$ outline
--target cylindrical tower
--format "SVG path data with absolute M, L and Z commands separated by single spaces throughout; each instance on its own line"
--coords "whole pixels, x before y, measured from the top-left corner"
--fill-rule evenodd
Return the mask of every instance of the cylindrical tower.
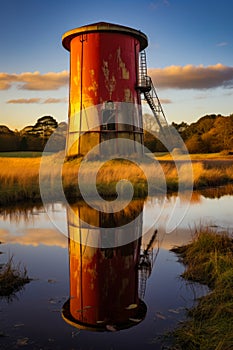
M 141 213 L 143 206 L 143 200 L 137 200 L 130 204 L 128 209 L 113 214 L 100 212 L 90 207 L 85 203 L 78 203 L 72 206 L 72 211 L 68 206 L 69 249 L 70 271 L 70 297 L 63 306 L 62 315 L 65 321 L 78 328 L 95 331 L 120 330 L 131 327 L 142 321 L 145 317 L 147 309 L 146 305 L 139 297 L 138 267 L 140 256 L 142 221 L 142 217 L 137 215 Z M 119 236 L 139 237 L 124 245 L 120 245 Z M 105 240 L 109 243 L 109 247 L 104 248 L 92 246 L 94 240 L 99 242 Z M 132 223 L 124 232 L 120 225 L 130 223 Z M 108 228 L 113 227 L 113 232 L 107 232 L 107 238 L 103 229 Z M 119 245 L 117 247 L 111 246 L 111 242 L 117 241 Z
M 148 44 L 147 36 L 141 32 L 131 28 L 114 24 L 101 22 L 74 29 L 65 33 L 62 38 L 63 45 L 70 53 L 70 87 L 69 110 L 69 121 L 66 151 L 67 157 L 79 155 L 84 155 L 95 146 L 106 140 L 112 139 L 116 140 L 110 153 L 123 153 L 116 139 L 123 138 L 133 140 L 135 149 L 123 150 L 127 153 L 141 152 L 140 146 L 143 142 L 142 118 L 140 93 L 137 88 L 138 83 L 139 59 L 139 52 L 145 49 Z M 101 153 L 101 147 L 97 146 L 97 152 Z

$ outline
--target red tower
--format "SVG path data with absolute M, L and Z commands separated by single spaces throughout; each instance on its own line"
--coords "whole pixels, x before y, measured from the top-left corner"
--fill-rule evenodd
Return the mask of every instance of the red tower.
M 65 33 L 62 39 L 63 46 L 70 52 L 70 88 L 69 111 L 69 123 L 66 150 L 67 157 L 84 154 L 105 140 L 124 138 L 136 141 L 133 149 L 126 150 L 127 153 L 141 152 L 140 146 L 143 142 L 141 103 L 140 92 L 137 88 L 139 80 L 139 53 L 147 47 L 148 43 L 146 35 L 139 31 L 128 27 L 102 22 L 74 29 Z M 119 153 L 117 140 L 113 146 L 112 153 Z M 102 150 L 97 147 L 99 154 Z
M 113 214 L 100 212 L 88 206 L 84 203 L 78 203 L 72 206 L 72 209 L 68 208 L 69 250 L 70 272 L 70 297 L 64 305 L 62 312 L 63 319 L 68 323 L 78 328 L 94 331 L 120 330 L 134 326 L 141 322 L 145 318 L 147 310 L 146 304 L 140 299 L 139 290 L 139 277 L 138 265 L 140 260 L 140 256 L 142 221 L 140 214 L 142 210 L 144 201 L 138 200 L 130 204 L 128 208 L 117 213 Z M 130 237 L 140 237 L 127 244 L 114 247 L 103 248 L 92 246 L 94 241 L 98 241 L 106 239 L 116 241 L 120 244 L 119 238 L 127 234 Z M 120 225 L 130 223 L 129 227 L 124 231 Z M 103 228 L 107 229 L 107 238 Z M 110 232 L 111 226 L 113 230 Z

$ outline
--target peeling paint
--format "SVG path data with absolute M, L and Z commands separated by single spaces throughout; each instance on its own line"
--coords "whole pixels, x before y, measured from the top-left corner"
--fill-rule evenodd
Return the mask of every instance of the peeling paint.
M 125 88 L 127 89 L 124 89 L 124 102 L 132 102 L 133 100 L 131 90 L 129 88 Z
M 98 86 L 98 84 L 95 79 L 95 74 L 94 69 L 90 69 L 90 74 L 92 85 L 89 86 L 88 89 L 89 92 L 93 91 L 94 95 L 97 96 Z
M 114 75 L 112 74 L 111 78 L 110 75 L 108 61 L 104 61 L 103 59 L 103 63 L 102 68 L 104 74 L 105 80 L 105 85 L 107 89 L 109 92 L 109 99 L 112 99 L 112 93 L 115 89 L 116 85 L 116 79 Z
M 126 65 L 123 61 L 121 57 L 121 49 L 120 46 L 117 50 L 117 60 L 119 67 L 121 70 L 121 75 L 123 79 L 128 80 L 129 80 L 129 70 L 127 70 Z

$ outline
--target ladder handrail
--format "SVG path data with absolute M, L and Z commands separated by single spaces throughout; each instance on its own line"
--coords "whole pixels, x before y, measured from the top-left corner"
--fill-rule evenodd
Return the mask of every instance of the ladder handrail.
M 166 141 L 167 145 L 168 143 L 169 145 L 171 140 L 168 140 L 166 135 L 165 134 L 164 130 L 164 126 L 169 127 L 166 117 L 158 96 L 155 88 L 152 81 L 151 77 L 147 75 L 147 71 L 146 54 L 145 50 L 144 50 L 140 52 L 139 76 L 138 81 L 138 85 L 137 87 L 141 93 L 142 94 L 143 94 L 145 99 L 150 107 L 155 118 L 157 122 L 162 135 Z

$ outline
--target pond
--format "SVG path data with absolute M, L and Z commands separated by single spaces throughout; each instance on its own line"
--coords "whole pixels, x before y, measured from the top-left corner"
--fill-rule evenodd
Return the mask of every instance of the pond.
M 219 231 L 226 230 L 233 232 L 232 210 L 233 186 L 227 186 L 222 188 L 193 193 L 191 199 L 185 193 L 178 197 L 174 194 L 162 198 L 156 197 L 133 201 L 127 208 L 117 213 L 103 213 L 83 202 L 77 202 L 68 207 L 61 203 L 49 204 L 45 207 L 41 206 L 2 209 L 0 219 L 1 263 L 5 263 L 12 254 L 16 264 L 20 262 L 25 267 L 32 281 L 10 298 L 0 298 L 1 325 L 0 330 L 0 343 L 1 349 L 100 349 L 161 349 L 163 342 L 161 336 L 175 327 L 185 317 L 187 308 L 191 307 L 198 296 L 204 295 L 208 289 L 204 286 L 185 282 L 179 277 L 184 268 L 170 248 L 189 242 L 196 228 L 208 225 Z

